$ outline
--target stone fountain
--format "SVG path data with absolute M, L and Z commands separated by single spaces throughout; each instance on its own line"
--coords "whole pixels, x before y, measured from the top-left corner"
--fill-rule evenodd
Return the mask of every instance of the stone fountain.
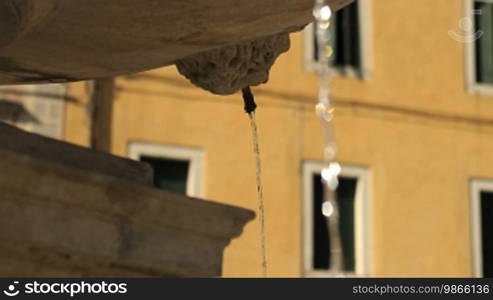
M 152 187 L 152 171 L 148 165 L 28 133 L 5 124 L 0 124 L 0 234 L 1 242 L 0 276 L 28 276 L 168 276 L 185 277 L 221 275 L 223 248 L 234 238 L 240 235 L 245 224 L 254 218 L 253 212 L 244 209 L 168 193 Z M 0 4 L 0 81 L 1 85 L 55 83 L 112 77 L 175 64 L 180 72 L 198 86 L 217 94 L 231 94 L 246 86 L 267 82 L 270 68 L 278 56 L 289 49 L 289 33 L 301 29 L 312 20 L 313 0 L 234 1 L 230 0 L 167 0 L 163 1 L 147 0 L 2 0 Z M 333 11 L 349 4 L 353 0 L 331 0 Z

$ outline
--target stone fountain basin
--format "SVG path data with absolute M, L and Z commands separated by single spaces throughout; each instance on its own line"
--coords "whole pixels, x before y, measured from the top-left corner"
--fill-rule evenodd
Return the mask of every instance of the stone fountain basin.
M 0 276 L 7 277 L 113 276 L 130 276 L 202 277 L 207 276 L 220 276 L 224 248 L 234 238 L 240 235 L 245 224 L 255 217 L 252 211 L 166 192 L 151 187 L 149 169 L 145 164 L 92 151 L 83 148 L 28 133 L 0 123 L 0 239 Z
M 0 5 L 0 84 L 41 83 L 56 83 L 115 76 L 142 71 L 173 64 L 178 60 L 201 52 L 281 33 L 297 31 L 312 20 L 312 8 L 315 0 L 256 0 L 242 1 L 220 0 L 105 0 L 1 0 Z M 354 0 L 329 0 L 334 11 Z

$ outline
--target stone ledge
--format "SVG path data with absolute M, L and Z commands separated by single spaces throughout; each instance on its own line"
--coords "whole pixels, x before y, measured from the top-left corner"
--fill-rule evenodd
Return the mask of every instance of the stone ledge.
M 217 276 L 221 274 L 222 256 L 224 248 L 232 239 L 240 235 L 245 224 L 254 218 L 253 212 L 235 207 L 177 195 L 108 175 L 71 167 L 22 153 L 0 150 L 0 230 L 1 276 L 39 276 L 44 273 L 53 276 L 176 276 L 190 277 Z
M 4 150 L 27 155 L 31 157 L 79 169 L 105 174 L 138 183 L 152 185 L 153 179 L 153 170 L 148 164 L 139 162 L 105 153 L 96 151 L 43 136 L 29 133 L 12 126 L 0 122 L 0 150 Z

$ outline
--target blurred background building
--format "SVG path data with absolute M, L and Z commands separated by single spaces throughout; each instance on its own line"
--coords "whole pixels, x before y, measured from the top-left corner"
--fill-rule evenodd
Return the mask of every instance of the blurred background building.
M 342 211 L 341 227 L 347 273 L 356 276 L 493 276 L 493 0 L 358 0 L 337 14 L 332 25 L 334 46 L 332 91 L 336 109 L 334 120 L 339 159 L 343 167 L 338 197 Z M 166 190 L 257 210 L 254 161 L 249 121 L 243 112 L 241 96 L 215 96 L 194 87 L 178 74 L 174 66 L 149 72 L 90 82 L 32 87 L 4 87 L 0 93 L 0 117 L 23 128 L 81 145 L 148 162 L 155 170 L 155 185 Z M 322 194 L 320 171 L 323 166 L 323 143 L 320 122 L 314 112 L 318 88 L 313 30 L 308 26 L 304 31 L 293 35 L 291 49 L 276 62 L 268 84 L 255 88 L 266 207 L 268 276 L 327 276 L 329 245 L 325 223 L 320 213 Z M 251 221 L 241 237 L 230 244 L 224 256 L 224 276 L 257 276 L 261 274 L 259 224 Z

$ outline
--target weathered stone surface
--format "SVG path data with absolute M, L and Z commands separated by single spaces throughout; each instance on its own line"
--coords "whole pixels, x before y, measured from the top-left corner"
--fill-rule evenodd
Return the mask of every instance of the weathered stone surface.
M 234 207 L 181 196 L 82 169 L 72 168 L 27 155 L 0 150 L 0 240 L 0 275 L 5 277 L 32 276 L 220 276 L 223 250 L 231 239 L 241 234 L 244 224 L 255 217 L 253 212 Z
M 26 111 L 22 104 L 10 101 L 4 100 L 0 98 L 0 121 L 10 122 L 11 121 L 17 120 L 21 114 L 26 112 Z
M 4 150 L 18 153 L 28 155 L 33 158 L 39 159 L 83 170 L 96 172 L 142 184 L 152 185 L 153 179 L 153 170 L 148 164 L 118 157 L 113 155 L 95 151 L 85 148 L 42 136 L 28 133 L 9 125 L 0 122 L 0 150 Z
M 1 0 L 0 5 L 0 84 L 38 83 L 47 82 L 55 83 L 114 76 L 142 71 L 173 64 L 178 60 L 201 52 L 253 40 L 280 33 L 291 32 L 312 21 L 313 0 L 252 0 L 248 1 L 200 0 L 168 0 L 164 1 L 148 0 Z M 354 0 L 330 0 L 333 9 L 338 9 Z
M 204 52 L 178 61 L 176 65 L 179 72 L 186 77 L 194 84 L 213 93 L 223 95 L 232 94 L 245 87 L 259 85 L 268 81 L 270 69 L 279 55 L 288 50 L 290 46 L 289 34 L 283 33 L 264 38 L 231 46 L 225 47 Z

